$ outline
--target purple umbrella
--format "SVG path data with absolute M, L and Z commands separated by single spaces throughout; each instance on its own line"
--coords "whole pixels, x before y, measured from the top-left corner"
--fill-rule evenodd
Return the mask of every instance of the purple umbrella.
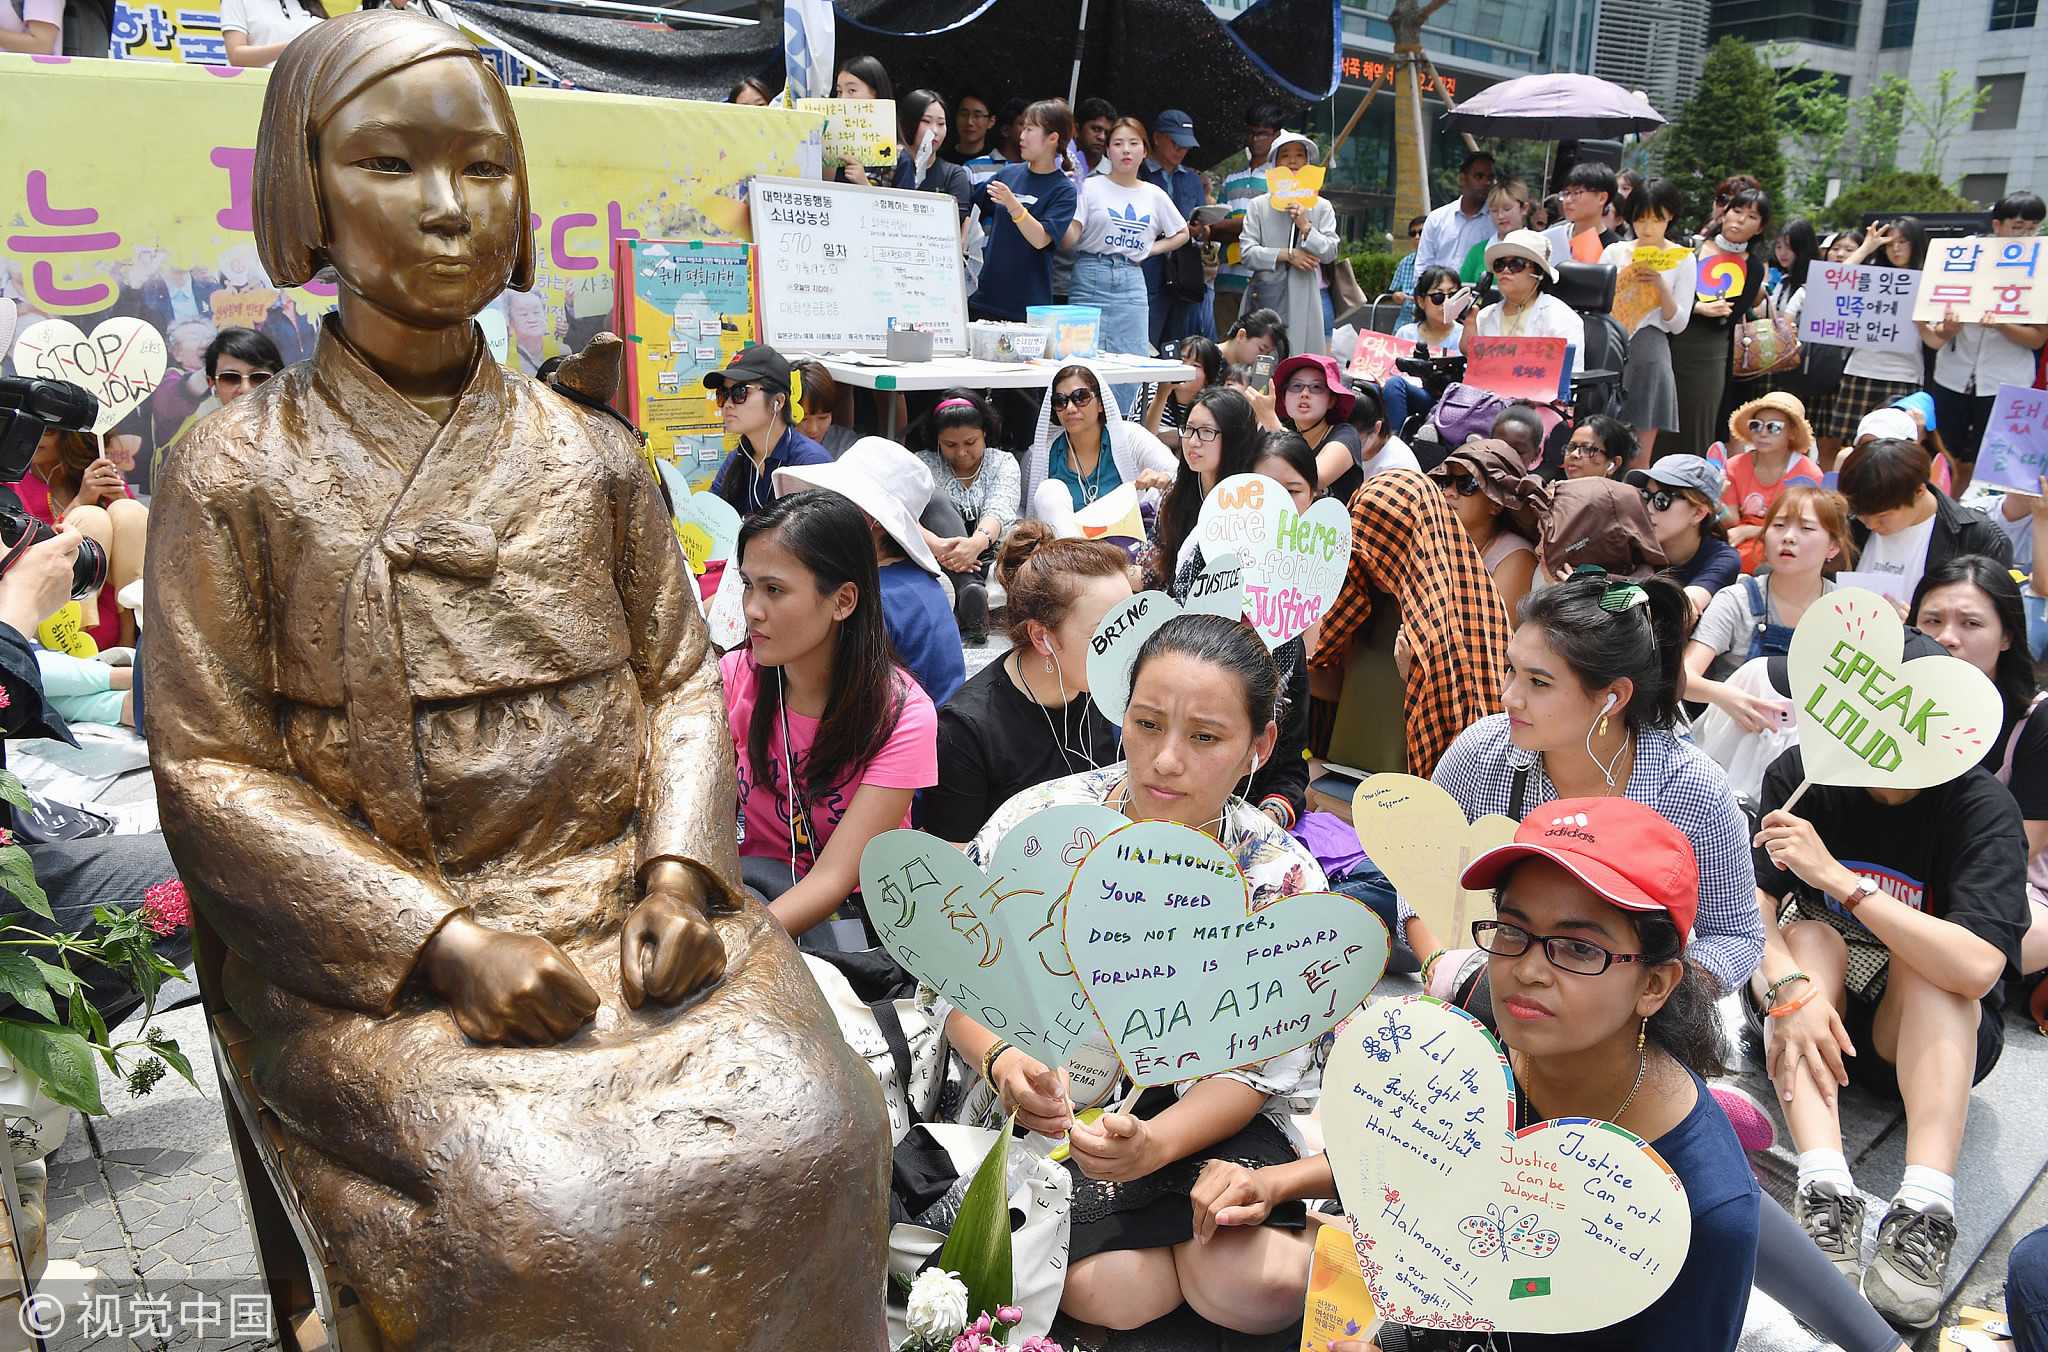
M 1665 119 L 1651 107 L 1644 96 L 1597 77 L 1582 74 L 1562 73 L 1525 76 L 1500 83 L 1485 89 L 1444 116 L 1451 128 L 1476 135 L 1545 141 L 1616 137 L 1633 132 L 1649 132 L 1665 125 Z

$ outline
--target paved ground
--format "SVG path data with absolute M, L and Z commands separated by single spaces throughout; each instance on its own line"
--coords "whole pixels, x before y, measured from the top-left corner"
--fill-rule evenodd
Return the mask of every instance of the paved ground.
M 249 1352 L 278 1345 L 266 1331 L 236 1325 L 236 1299 L 257 1293 L 256 1271 L 200 1013 L 195 1005 L 161 1020 L 192 1058 L 200 1089 L 168 1077 L 146 1099 L 130 1100 L 121 1084 L 107 1084 L 108 1117 L 74 1121 L 68 1139 L 50 1161 L 50 1268 L 42 1288 L 65 1305 L 65 1327 L 47 1343 L 52 1352 L 171 1348 Z M 2048 1221 L 2048 1186 L 2041 1178 L 2048 1145 L 2048 1041 L 2013 1023 L 2005 1062 L 1976 1096 L 1960 1188 L 1965 1233 L 1952 1278 L 1959 1283 L 1954 1304 L 1999 1305 L 2006 1255 L 2015 1239 Z M 1880 1199 L 1896 1183 L 1904 1137 L 1896 1115 L 1866 1099 L 1853 1099 L 1846 1117 L 1859 1184 Z M 1288 1352 L 1300 1345 L 1298 1332 L 1271 1339 L 1222 1338 L 1183 1313 L 1159 1326 L 1107 1340 L 1107 1352 Z M 1829 1346 L 1800 1329 L 1783 1310 L 1760 1295 L 1752 1304 L 1743 1352 L 1817 1352 Z M 1757 1158 L 1759 1176 L 1781 1192 L 1789 1159 L 1779 1152 Z M 967 653 L 970 675 L 998 656 L 1006 645 L 999 641 Z M 1964 1253 L 1982 1252 L 1969 1268 Z M 1932 1333 L 1915 1346 L 1932 1349 Z

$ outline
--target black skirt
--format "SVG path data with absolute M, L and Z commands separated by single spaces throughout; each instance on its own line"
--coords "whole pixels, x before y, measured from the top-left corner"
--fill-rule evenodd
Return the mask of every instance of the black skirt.
M 1299 1157 L 1283 1132 L 1262 1113 L 1236 1134 L 1210 1148 L 1127 1184 L 1086 1179 L 1069 1156 L 1066 1165 L 1073 1180 L 1069 1262 L 1078 1262 L 1097 1253 L 1171 1247 L 1194 1238 L 1191 1192 L 1205 1163 L 1213 1159 L 1228 1160 L 1252 1169 L 1295 1161 Z M 1154 1118 L 1178 1100 L 1171 1087 L 1153 1087 L 1140 1098 L 1134 1114 L 1142 1119 Z M 1275 1207 L 1264 1224 L 1300 1231 L 1306 1226 L 1306 1204 L 1295 1200 Z

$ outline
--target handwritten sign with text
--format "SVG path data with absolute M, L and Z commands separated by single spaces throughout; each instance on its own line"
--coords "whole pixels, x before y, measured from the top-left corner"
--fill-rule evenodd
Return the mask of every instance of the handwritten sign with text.
M 1172 618 L 1187 613 L 1205 613 L 1236 617 L 1243 612 L 1243 573 L 1235 553 L 1205 553 L 1204 567 L 1191 584 L 1185 608 L 1164 592 L 1146 591 L 1110 608 L 1091 635 L 1086 662 L 1091 697 L 1101 714 L 1115 724 L 1122 721 L 1131 691 L 1133 666 L 1144 641 Z
M 1372 330 L 1360 331 L 1348 372 L 1351 378 L 1379 383 L 1401 376 L 1395 362 L 1414 356 L 1417 344 L 1414 340 L 1401 339 Z
M 1256 474 L 1237 474 L 1221 480 L 1202 503 L 1196 533 L 1206 555 L 1234 552 L 1243 569 L 1243 613 L 1272 651 L 1317 623 L 1342 588 L 1350 560 L 1352 526 L 1345 504 L 1329 497 L 1313 503 L 1307 513 L 1298 513 L 1289 494 L 1275 481 Z
M 798 110 L 822 114 L 825 118 L 823 133 L 823 162 L 827 168 L 851 164 L 866 166 L 894 166 L 897 149 L 897 120 L 894 100 L 846 100 L 834 98 L 803 98 L 796 101 Z
M 1909 313 L 1920 274 L 1908 269 L 1834 264 L 1816 261 L 1809 265 L 1800 317 L 1801 341 L 1862 349 L 1919 352 L 1922 343 Z
M 2036 275 L 2046 241 L 2040 238 L 1967 237 L 1932 241 L 1911 317 L 1936 323 L 1951 315 L 1964 322 L 2048 323 L 2048 290 Z
M 1474 335 L 1465 340 L 1463 349 L 1468 361 L 1463 382 L 1511 399 L 1548 402 L 1560 398 L 1560 384 L 1566 356 L 1567 341 L 1560 337 L 1490 337 Z
M 1564 1333 L 1611 1327 L 1646 1308 L 1676 1280 L 1690 1246 L 1692 1222 L 1683 1184 L 1647 1142 L 1618 1126 L 1590 1119 L 1557 1119 L 1517 1130 L 1514 1084 L 1501 1045 L 1471 1015 L 1426 997 L 1374 1000 L 1340 1031 L 1324 1076 L 1323 1121 L 1339 1195 L 1352 1222 L 1361 1269 L 1380 1315 L 1405 1324 L 1444 1329 Z
M 1326 174 L 1325 166 L 1307 165 L 1297 170 L 1273 167 L 1266 170 L 1271 205 L 1275 210 L 1286 211 L 1292 206 L 1311 208 L 1317 204 Z
M 1804 772 L 1809 782 L 1847 786 L 1923 788 L 1945 783 L 1977 764 L 2002 725 L 2002 701 L 1992 681 L 1970 663 L 1948 655 L 1926 656 L 1902 663 L 1904 629 L 1893 603 L 1868 591 L 1842 587 L 1810 606 L 1795 630 L 1789 651 L 1789 678 L 1797 709 Z
M 1168 1084 L 1255 1064 L 1313 1042 L 1359 1006 L 1383 973 L 1389 949 L 1386 927 L 1361 900 L 1319 891 L 1276 899 L 1254 911 L 1251 891 L 1232 856 L 1211 837 L 1176 823 L 1144 820 L 1113 831 L 1091 850 L 1074 876 L 1066 913 L 1066 945 L 1073 970 L 1126 1070 L 1138 1085 Z
M 1061 943 L 1068 882 L 1094 843 L 1125 823 L 1125 817 L 1105 806 L 1071 805 L 1048 808 L 1025 819 L 1004 836 L 986 872 L 976 867 L 956 846 L 919 831 L 898 828 L 878 835 L 862 850 L 860 886 L 878 937 L 891 956 L 924 985 L 1049 1067 L 1064 1064 L 1073 1048 L 1096 1025 Z
M 158 389 L 169 364 L 163 336 L 149 323 L 137 318 L 109 318 L 98 323 L 90 337 L 67 319 L 45 319 L 23 328 L 15 343 L 14 360 L 18 373 L 77 384 L 92 393 L 100 403 L 92 431 L 104 435 Z
M 1985 425 L 1976 475 L 1977 481 L 2009 487 L 2031 495 L 2038 495 L 2041 476 L 2048 475 L 2048 392 L 2017 385 L 2001 385 Z
M 1512 840 L 1518 825 L 1505 815 L 1487 814 L 1468 824 L 1464 810 L 1444 789 L 1427 779 L 1396 773 L 1379 773 L 1364 779 L 1353 796 L 1352 816 L 1357 837 L 1371 859 L 1440 942 L 1455 948 L 1470 942 L 1470 922 L 1493 917 L 1492 897 L 1487 892 L 1467 892 L 1459 883 L 1466 866 L 1488 850 Z
M 683 470 L 665 460 L 656 462 L 657 470 L 673 501 L 673 524 L 691 573 L 701 575 L 711 563 L 730 559 L 737 545 L 737 539 L 742 523 L 738 512 L 721 498 L 709 492 L 692 492 Z

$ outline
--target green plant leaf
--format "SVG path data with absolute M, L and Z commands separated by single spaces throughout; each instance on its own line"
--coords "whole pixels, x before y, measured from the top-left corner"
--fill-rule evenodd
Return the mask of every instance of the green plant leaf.
M 53 1023 L 57 1022 L 53 1000 L 36 960 L 19 953 L 0 953 L 0 992 Z
M 1015 1115 L 1006 1121 L 964 1195 L 960 1212 L 939 1255 L 937 1267 L 957 1274 L 968 1290 L 969 1320 L 982 1313 L 991 1313 L 1012 1301 L 1013 1281 L 1011 1234 L 1007 1194 L 1007 1155 Z
M 0 1049 L 4 1049 L 18 1064 L 41 1080 L 46 1093 L 58 1102 L 95 1116 L 106 1112 L 101 1096 L 92 1048 L 75 1033 L 63 1029 L 40 1026 L 13 1019 L 0 1019 Z
M 188 1057 L 183 1053 L 175 1039 L 160 1029 L 151 1029 L 146 1038 L 147 1046 L 197 1089 L 198 1086 Z
M 36 880 L 31 862 L 25 850 L 17 846 L 0 847 L 0 886 L 20 900 L 27 908 L 44 919 L 55 922 L 46 894 Z
M 28 795 L 20 780 L 10 772 L 0 769 L 0 801 L 26 812 L 32 811 L 32 805 Z
M 57 994 L 69 997 L 76 995 L 83 987 L 81 979 L 65 967 L 53 964 L 29 954 L 29 958 L 50 988 Z

